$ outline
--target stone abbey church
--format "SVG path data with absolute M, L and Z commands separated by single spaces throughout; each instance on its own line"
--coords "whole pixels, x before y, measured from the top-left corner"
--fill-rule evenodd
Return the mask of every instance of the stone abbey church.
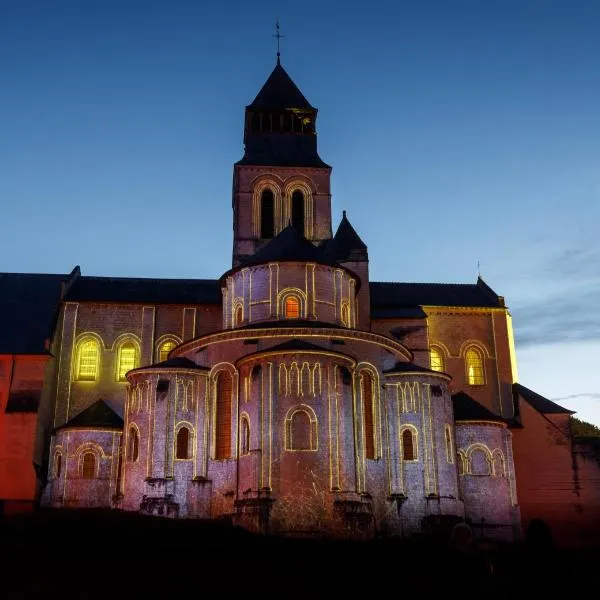
M 224 518 L 258 533 L 317 534 L 366 538 L 378 535 L 407 536 L 465 520 L 488 537 L 517 540 L 532 518 L 544 518 L 559 541 L 583 544 L 598 532 L 598 461 L 570 435 L 570 412 L 518 383 L 510 314 L 503 300 L 480 278 L 473 284 L 371 282 L 367 247 L 345 214 L 337 225 L 331 222 L 330 168 L 317 151 L 316 112 L 279 62 L 244 114 L 244 155 L 233 167 L 233 248 L 231 269 L 216 279 L 182 280 L 83 276 L 78 267 L 65 274 L 0 273 L 0 497 L 5 513 L 33 507 L 103 507 L 175 518 Z

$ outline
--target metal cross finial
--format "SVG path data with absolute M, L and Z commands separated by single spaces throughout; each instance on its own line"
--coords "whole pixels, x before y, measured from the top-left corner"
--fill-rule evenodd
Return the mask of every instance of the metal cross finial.
M 276 22 L 276 33 L 272 35 L 277 39 L 277 64 L 280 64 L 280 39 L 285 36 L 280 33 L 280 27 L 278 19 Z

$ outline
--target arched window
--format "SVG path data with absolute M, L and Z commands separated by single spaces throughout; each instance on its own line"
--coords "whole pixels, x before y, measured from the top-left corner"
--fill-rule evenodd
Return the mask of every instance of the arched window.
M 350 325 L 350 311 L 349 307 L 347 303 L 343 303 L 341 307 L 341 319 L 342 323 L 345 327 L 349 327 Z
M 127 457 L 130 462 L 134 462 L 138 460 L 139 452 L 139 437 L 137 429 L 135 427 L 131 427 L 129 430 L 128 446 Z
M 158 362 L 162 362 L 166 361 L 171 350 L 175 348 L 177 344 L 171 340 L 167 340 L 160 346 L 159 351 Z
M 97 380 L 99 372 L 99 364 L 100 350 L 98 341 L 94 339 L 88 339 L 79 344 L 77 359 L 76 379 L 82 381 L 93 381 Z
M 240 436 L 240 454 L 245 455 L 249 454 L 250 450 L 250 426 L 249 421 L 247 417 L 243 416 L 241 419 Z
M 467 378 L 469 385 L 484 385 L 485 381 L 484 374 L 484 367 L 482 355 L 479 349 L 471 347 L 465 352 L 465 362 Z
M 475 448 L 471 453 L 469 458 L 470 466 L 470 474 L 475 475 L 486 476 L 490 475 L 490 463 L 487 456 L 485 451 L 480 448 Z
M 495 450 L 493 454 L 493 472 L 494 476 L 499 477 L 505 477 L 505 465 L 504 458 L 500 450 Z
M 236 326 L 241 324 L 243 320 L 243 308 L 241 304 L 238 304 L 235 309 L 234 318 L 234 322 Z
M 430 352 L 430 361 L 431 369 L 439 372 L 443 372 L 445 368 L 444 362 L 444 358 L 441 350 L 436 347 L 431 347 Z
M 310 417 L 306 411 L 297 411 L 292 415 L 289 434 L 289 447 L 293 450 L 312 450 L 311 437 L 311 424 Z
M 269 239 L 274 237 L 275 230 L 274 207 L 274 195 L 271 189 L 266 189 L 262 191 L 261 198 L 261 220 L 260 237 L 263 239 Z
M 184 426 L 179 429 L 177 434 L 176 441 L 176 459 L 183 459 L 183 460 L 191 458 L 190 445 L 190 430 Z
M 300 301 L 296 296 L 290 295 L 285 298 L 284 306 L 285 314 L 286 319 L 300 319 Z
M 92 452 L 86 452 L 82 458 L 82 477 L 87 479 L 91 479 L 95 478 L 96 474 L 96 455 Z
M 215 444 L 215 459 L 223 459 L 230 458 L 231 454 L 231 414 L 233 383 L 231 374 L 223 370 L 217 377 L 216 391 Z
M 457 452 L 456 455 L 457 464 L 458 468 L 458 474 L 460 475 L 464 475 L 465 471 L 465 466 L 464 459 L 463 455 L 459 452 Z
M 446 424 L 445 429 L 445 435 L 446 457 L 448 463 L 453 463 L 454 458 L 454 454 L 452 446 L 452 438 L 450 426 Z
M 55 455 L 54 468 L 54 477 L 55 479 L 59 479 L 61 475 L 62 471 L 62 453 L 58 451 Z
M 305 232 L 305 205 L 303 192 L 299 190 L 295 190 L 292 194 L 291 201 L 291 221 L 294 228 L 298 233 L 304 236 Z
M 407 428 L 403 430 L 401 435 L 402 445 L 402 454 L 403 460 L 408 461 L 416 460 L 416 450 L 415 445 L 414 434 L 412 430 Z
M 117 381 L 126 381 L 126 373 L 137 367 L 137 353 L 136 346 L 131 342 L 125 342 L 119 347 L 118 356 L 117 377 Z
M 363 372 L 361 378 L 361 384 L 363 403 L 365 434 L 365 455 L 367 459 L 375 459 L 375 428 L 373 393 L 373 381 L 371 376 L 368 372 Z

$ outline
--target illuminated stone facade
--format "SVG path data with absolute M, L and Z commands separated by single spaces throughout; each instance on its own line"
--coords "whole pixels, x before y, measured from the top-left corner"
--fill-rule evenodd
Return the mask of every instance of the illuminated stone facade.
M 480 279 L 474 285 L 381 283 L 369 281 L 367 248 L 344 215 L 334 236 L 331 227 L 330 167 L 316 154 L 316 112 L 278 64 L 252 104 L 245 108 L 245 155 L 234 167 L 233 200 L 234 237 L 232 268 L 218 280 L 154 280 L 83 277 L 77 268 L 63 283 L 38 418 L 38 438 L 44 441 L 34 458 L 44 468 L 42 504 L 59 507 L 103 506 L 157 515 L 186 518 L 225 518 L 254 531 L 348 536 L 407 535 L 466 520 L 493 536 L 513 540 L 521 530 L 512 436 L 521 426 L 510 316 L 503 300 Z

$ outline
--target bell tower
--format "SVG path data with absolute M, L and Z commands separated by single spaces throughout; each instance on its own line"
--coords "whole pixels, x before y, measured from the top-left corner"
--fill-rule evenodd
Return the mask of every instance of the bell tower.
M 322 161 L 317 152 L 316 120 L 318 111 L 310 104 L 282 66 L 278 53 L 277 64 L 252 103 L 245 108 L 244 135 L 244 157 L 234 165 L 233 186 L 233 267 L 237 266 L 259 250 L 291 222 L 295 229 L 315 245 L 332 238 L 330 183 L 331 167 Z

